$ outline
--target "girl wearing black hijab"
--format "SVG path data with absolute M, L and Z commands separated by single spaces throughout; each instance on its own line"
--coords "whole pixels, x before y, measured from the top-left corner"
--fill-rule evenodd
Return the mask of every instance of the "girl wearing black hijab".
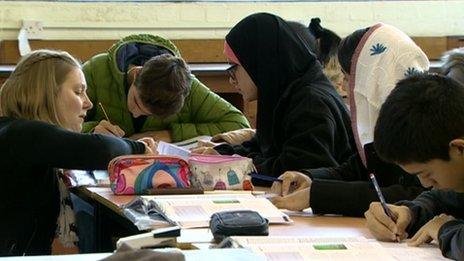
M 252 158 L 260 174 L 277 177 L 286 171 L 310 168 L 336 166 L 348 159 L 356 149 L 351 131 L 349 114 L 341 98 L 323 73 L 320 63 L 304 41 L 292 30 L 284 20 L 277 16 L 265 13 L 257 13 L 247 17 L 234 26 L 226 37 L 224 52 L 232 65 L 229 69 L 230 83 L 236 87 L 246 101 L 257 100 L 258 105 L 257 116 L 257 130 L 254 137 L 240 145 L 233 146 L 225 144 L 214 147 L 216 151 L 222 154 L 238 154 Z M 259 181 L 254 179 L 252 183 L 260 185 L 270 185 L 270 182 Z

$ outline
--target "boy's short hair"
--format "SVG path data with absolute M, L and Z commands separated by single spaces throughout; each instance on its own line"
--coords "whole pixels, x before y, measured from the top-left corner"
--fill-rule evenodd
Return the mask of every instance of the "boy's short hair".
M 183 59 L 169 54 L 162 54 L 152 58 L 145 63 L 141 71 L 137 76 L 135 81 L 135 85 L 140 95 L 140 98 L 144 105 L 155 115 L 159 117 L 165 117 L 179 112 L 184 105 L 184 101 L 190 91 L 192 78 L 189 68 Z
M 375 148 L 380 157 L 387 161 L 399 164 L 406 164 L 416 162 L 424 163 L 434 159 L 449 160 L 449 142 L 454 139 L 464 137 L 464 88 L 451 78 L 434 74 L 419 74 L 414 76 L 401 80 L 387 98 L 380 111 L 375 128 L 374 137 Z

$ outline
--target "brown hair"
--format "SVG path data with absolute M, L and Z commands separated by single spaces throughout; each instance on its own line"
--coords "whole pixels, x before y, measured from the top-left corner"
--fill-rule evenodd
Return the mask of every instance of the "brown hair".
M 184 101 L 190 91 L 190 87 L 192 79 L 188 66 L 182 58 L 176 57 L 169 54 L 163 54 L 154 57 L 145 63 L 141 71 L 135 80 L 135 85 L 140 95 L 140 98 L 144 105 L 155 115 L 159 117 L 165 117 L 179 112 L 184 105 Z
M 58 117 L 57 106 L 57 99 L 61 86 L 69 72 L 74 68 L 80 68 L 80 63 L 67 52 L 48 50 L 36 50 L 23 57 L 19 62 L 13 72 L 0 89 L 0 114 L 3 116 L 33 120 L 39 120 L 60 126 L 62 125 Z

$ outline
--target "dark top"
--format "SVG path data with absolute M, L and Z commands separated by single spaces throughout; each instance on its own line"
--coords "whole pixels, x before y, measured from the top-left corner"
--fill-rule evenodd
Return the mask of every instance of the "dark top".
M 310 191 L 310 203 L 313 213 L 318 214 L 338 214 L 346 216 L 363 216 L 363 213 L 369 208 L 369 204 L 374 201 L 380 201 L 369 177 L 369 173 L 374 173 L 387 203 L 394 203 L 400 200 L 412 200 L 425 190 L 421 185 L 417 177 L 409 174 L 396 165 L 384 162 L 378 158 L 371 143 L 364 146 L 368 168 L 364 166 L 358 154 L 353 155 L 348 161 L 337 167 L 301 170 L 313 179 Z
M 51 244 L 55 234 L 57 219 L 59 212 L 59 193 L 56 173 L 54 168 L 77 169 L 106 169 L 110 160 L 117 156 L 126 154 L 143 153 L 145 149 L 144 143 L 95 134 L 82 134 L 68 131 L 56 126 L 40 121 L 22 120 L 0 117 L 0 158 L 2 187 L 0 191 L 0 255 L 21 255 L 25 253 L 29 255 L 45 255 L 51 253 Z
M 303 168 L 325 167 L 336 166 L 347 160 L 354 153 L 355 145 L 351 129 L 349 115 L 341 98 L 323 73 L 322 68 L 315 56 L 300 37 L 292 31 L 288 24 L 279 17 L 269 14 L 259 13 L 247 17 L 237 24 L 226 37 L 227 42 L 257 87 L 258 91 L 258 104 L 256 134 L 253 139 L 238 146 L 232 146 L 224 145 L 215 147 L 220 153 L 227 154 L 235 153 L 253 158 L 258 171 L 265 175 L 278 176 L 287 170 L 297 170 Z M 269 185 L 258 181 L 253 180 L 254 184 Z
M 445 214 L 454 216 L 455 220 L 445 223 L 438 232 L 438 239 L 440 248 L 444 256 L 450 258 L 457 260 L 464 260 L 464 193 L 458 193 L 451 191 L 433 190 L 423 193 L 413 201 L 402 201 L 397 203 L 397 205 L 405 205 L 409 207 L 412 213 L 412 221 L 408 228 L 407 232 L 411 237 L 424 225 L 434 217 L 443 213 Z

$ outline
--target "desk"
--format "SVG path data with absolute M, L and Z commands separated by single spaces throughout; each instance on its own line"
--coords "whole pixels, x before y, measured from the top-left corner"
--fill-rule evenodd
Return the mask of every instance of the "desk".
M 81 187 L 75 191 L 78 196 L 86 199 L 94 205 L 97 230 L 97 252 L 108 252 L 113 250 L 106 241 L 108 241 L 108 236 L 126 236 L 132 234 L 142 233 L 144 231 L 138 231 L 136 227 L 128 220 L 124 217 L 121 210 L 121 206 L 131 201 L 135 196 L 117 196 L 113 194 L 109 188 L 87 187 L 89 188 Z M 290 225 L 271 225 L 269 231 L 272 236 L 309 236 L 332 237 L 356 237 L 363 236 L 369 238 L 373 237 L 365 226 L 365 220 L 361 218 L 342 217 L 332 216 L 292 216 L 294 223 Z M 118 224 L 122 227 L 116 229 L 114 226 L 115 231 L 110 231 L 110 235 L 103 228 L 108 225 L 108 221 L 111 225 Z M 199 235 L 205 235 L 207 229 L 197 229 Z M 190 234 L 188 239 L 179 238 L 181 242 L 191 241 L 192 235 Z M 204 243 L 204 239 L 197 242 Z

